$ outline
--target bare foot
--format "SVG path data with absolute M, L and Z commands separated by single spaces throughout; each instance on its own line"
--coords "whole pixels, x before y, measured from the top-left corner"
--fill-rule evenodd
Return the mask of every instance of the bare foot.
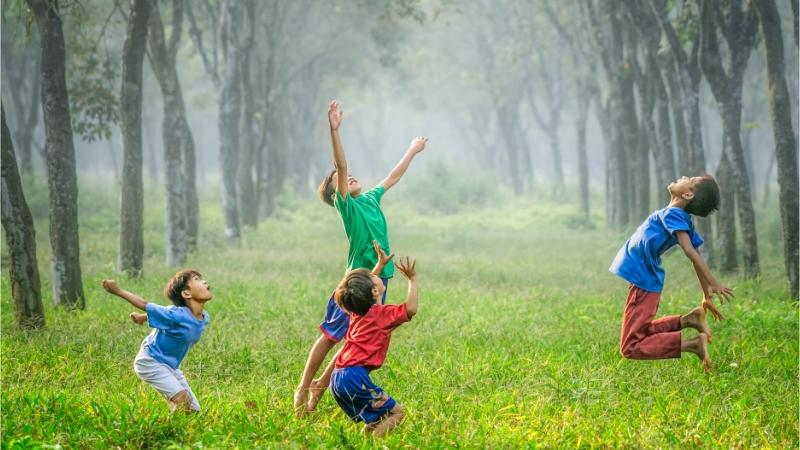
M 327 386 L 322 384 L 319 380 L 313 380 L 309 389 L 309 397 L 307 405 L 307 411 L 311 412 L 315 411 L 317 405 L 323 396 Z
M 702 333 L 706 334 L 709 344 L 712 340 L 712 333 L 710 328 L 706 319 L 706 310 L 702 307 L 697 307 L 681 318 L 681 323 L 682 327 L 691 327 Z
M 309 388 L 304 388 L 298 387 L 294 394 L 294 408 L 296 417 L 301 417 L 307 414 L 307 409 L 306 405 L 308 398 L 309 392 Z
M 682 342 L 682 351 L 696 354 L 701 360 L 703 364 L 704 372 L 708 373 L 712 368 L 712 364 L 708 350 L 708 336 L 704 333 L 700 333 L 695 338 Z

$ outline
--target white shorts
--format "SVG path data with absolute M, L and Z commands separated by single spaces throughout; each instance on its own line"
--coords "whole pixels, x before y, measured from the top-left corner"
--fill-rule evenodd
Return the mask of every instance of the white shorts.
M 200 406 L 198 400 L 189 386 L 181 370 L 175 369 L 152 358 L 147 350 L 142 346 L 134 361 L 134 371 L 140 379 L 154 388 L 165 397 L 168 401 L 183 390 L 187 391 L 191 399 L 190 409 L 196 411 L 200 411 Z

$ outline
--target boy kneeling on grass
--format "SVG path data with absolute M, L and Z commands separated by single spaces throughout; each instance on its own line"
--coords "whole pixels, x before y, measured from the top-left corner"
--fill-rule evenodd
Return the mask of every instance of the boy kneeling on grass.
M 710 311 L 716 320 L 723 318 L 713 302 L 712 295 L 717 294 L 722 302 L 733 298 L 733 290 L 720 284 L 714 277 L 697 249 L 703 242 L 702 237 L 695 231 L 691 215 L 705 217 L 718 208 L 720 195 L 717 183 L 710 175 L 689 178 L 685 176 L 670 184 L 667 188 L 671 195 L 671 200 L 668 206 L 651 214 L 618 252 L 609 270 L 630 283 L 621 332 L 620 351 L 623 357 L 633 359 L 656 359 L 679 358 L 682 352 L 694 353 L 702 360 L 705 372 L 711 369 L 711 362 L 707 348 L 712 336 L 706 318 L 706 310 Z M 661 263 L 661 255 L 676 244 L 680 246 L 684 253 L 693 264 L 703 295 L 702 305 L 681 316 L 668 316 L 653 320 L 658 309 L 665 276 Z M 687 327 L 693 328 L 700 332 L 695 338 L 683 340 L 680 330 Z
M 138 377 L 154 388 L 165 397 L 171 410 L 200 411 L 200 405 L 179 367 L 189 348 L 199 340 L 209 320 L 209 315 L 204 310 L 204 305 L 213 298 L 208 284 L 196 270 L 182 270 L 170 279 L 165 288 L 165 296 L 173 302 L 174 306 L 167 307 L 148 302 L 137 295 L 121 289 L 115 280 L 104 280 L 101 285 L 108 292 L 122 298 L 147 314 L 131 313 L 130 318 L 139 325 L 146 321 L 153 330 L 142 342 L 141 347 L 134 361 L 134 370 Z
M 395 267 L 409 279 L 406 303 L 398 305 L 380 304 L 385 288 L 379 275 L 383 267 L 394 255 L 387 256 L 376 243 L 375 248 L 380 257 L 375 267 L 371 272 L 364 269 L 356 269 L 347 274 L 336 289 L 334 297 L 337 305 L 349 314 L 350 322 L 344 347 L 337 355 L 330 388 L 337 403 L 352 420 L 365 422 L 365 431 L 381 437 L 388 431 L 397 427 L 404 417 L 402 405 L 371 381 L 370 372 L 382 366 L 388 350 L 392 331 L 400 325 L 411 320 L 418 310 L 418 295 L 414 259 L 408 258 L 397 263 Z

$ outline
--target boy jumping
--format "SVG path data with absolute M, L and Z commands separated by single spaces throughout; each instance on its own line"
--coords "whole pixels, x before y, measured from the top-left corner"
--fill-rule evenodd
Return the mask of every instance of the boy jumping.
M 115 280 L 103 280 L 102 285 L 107 292 L 122 298 L 147 314 L 131 313 L 130 318 L 139 325 L 146 321 L 153 330 L 142 342 L 140 349 L 134 361 L 134 371 L 141 380 L 150 385 L 165 397 L 171 410 L 200 411 L 200 405 L 179 367 L 188 350 L 199 340 L 209 320 L 209 315 L 204 310 L 204 305 L 213 297 L 208 284 L 199 273 L 193 270 L 182 270 L 170 279 L 165 289 L 165 295 L 175 305 L 167 307 L 148 302 L 137 295 L 120 288 Z
M 348 172 L 347 163 L 338 130 L 342 119 L 342 113 L 337 102 L 333 100 L 329 106 L 328 115 L 333 151 L 334 170 L 325 177 L 319 187 L 319 193 L 322 200 L 337 210 L 342 221 L 349 244 L 347 271 L 363 268 L 372 268 L 377 262 L 372 243 L 376 240 L 382 250 L 390 252 L 387 224 L 380 205 L 384 193 L 397 183 L 406 171 L 414 157 L 426 148 L 427 138 L 419 137 L 413 139 L 406 153 L 383 181 L 368 191 L 361 194 L 362 187 L 358 180 Z M 333 361 L 318 380 L 312 380 L 328 353 L 346 334 L 349 323 L 349 316 L 338 307 L 332 295 L 327 304 L 325 317 L 320 326 L 321 334 L 312 346 L 299 384 L 294 394 L 294 406 L 296 414 L 300 415 L 313 410 L 329 384 Z M 394 265 L 390 260 L 378 276 L 382 279 L 384 293 L 389 280 L 394 275 Z M 380 302 L 385 301 L 385 293 Z
M 371 381 L 370 372 L 381 367 L 385 360 L 393 330 L 413 317 L 418 310 L 418 292 L 416 279 L 415 260 L 408 258 L 397 263 L 397 267 L 408 279 L 408 290 L 406 302 L 398 305 L 385 305 L 378 302 L 385 296 L 385 287 L 379 275 L 384 264 L 390 261 L 393 255 L 387 256 L 379 248 L 375 248 L 379 255 L 377 264 L 371 272 L 364 269 L 357 269 L 348 273 L 341 282 L 334 295 L 337 304 L 349 313 L 350 323 L 344 346 L 337 355 L 330 388 L 337 403 L 352 420 L 365 423 L 365 430 L 381 437 L 399 425 L 404 416 L 402 405 Z
M 706 217 L 719 206 L 719 189 L 713 177 L 706 175 L 698 177 L 683 177 L 667 186 L 672 198 L 668 206 L 651 214 L 618 252 L 609 270 L 630 283 L 621 331 L 620 350 L 623 357 L 633 359 L 656 359 L 679 358 L 682 352 L 694 352 L 703 362 L 704 370 L 709 371 L 712 363 L 707 349 L 713 335 L 706 320 L 706 310 L 710 311 L 716 321 L 723 318 L 713 302 L 712 295 L 717 294 L 722 302 L 733 299 L 733 290 L 720 284 L 714 277 L 697 249 L 703 242 L 702 237 L 695 231 L 691 215 Z M 665 276 L 661 263 L 661 255 L 675 244 L 679 245 L 694 267 L 703 295 L 702 306 L 695 308 L 683 316 L 668 316 L 653 320 L 657 312 Z M 693 328 L 700 332 L 695 338 L 683 341 L 680 330 L 687 327 Z

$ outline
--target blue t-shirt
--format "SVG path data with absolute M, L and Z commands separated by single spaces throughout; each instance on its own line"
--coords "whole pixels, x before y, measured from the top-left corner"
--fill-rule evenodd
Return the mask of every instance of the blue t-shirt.
M 665 274 L 661 264 L 661 255 L 667 250 L 677 244 L 676 231 L 683 231 L 688 232 L 692 245 L 696 248 L 703 244 L 703 238 L 695 231 L 691 216 L 683 209 L 676 207 L 666 207 L 651 214 L 638 228 L 617 254 L 609 269 L 613 273 L 623 278 L 638 288 L 651 292 L 662 292 Z
M 148 324 L 153 330 L 143 341 L 142 346 L 147 349 L 152 358 L 175 369 L 177 369 L 191 346 L 199 340 L 209 320 L 209 314 L 204 310 L 202 321 L 196 318 L 188 307 L 168 306 L 163 306 L 147 302 L 145 310 L 147 314 Z

